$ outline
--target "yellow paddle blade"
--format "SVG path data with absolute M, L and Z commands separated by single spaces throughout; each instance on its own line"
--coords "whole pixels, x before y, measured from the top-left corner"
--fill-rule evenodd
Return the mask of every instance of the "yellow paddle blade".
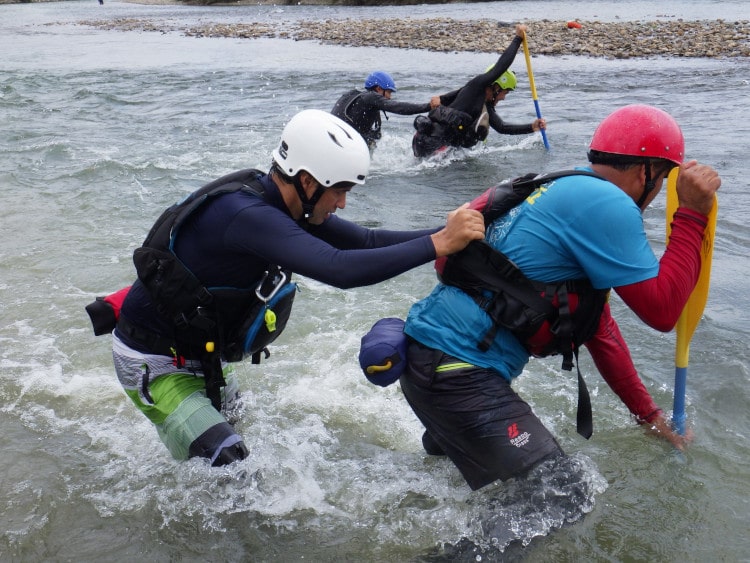
M 687 367 L 688 361 L 690 340 L 702 316 L 709 292 L 711 265 L 718 208 L 718 200 L 715 198 L 713 207 L 709 215 L 701 250 L 701 269 L 697 284 L 683 310 L 676 326 L 677 339 L 675 357 L 676 367 Z M 666 215 L 667 245 L 671 232 L 671 224 L 674 214 L 678 207 L 678 200 L 676 187 L 679 168 L 674 168 L 670 173 L 667 180 L 667 208 Z
M 537 100 L 538 98 L 534 78 L 532 70 L 530 54 L 527 40 L 526 35 L 524 32 L 523 41 L 523 49 L 526 62 L 527 69 L 529 82 L 533 100 Z
M 537 118 L 541 120 L 542 118 L 541 112 L 538 101 L 538 97 L 531 64 L 531 59 L 526 34 L 524 33 L 522 41 L 531 91 Z M 549 143 L 546 134 L 545 128 L 540 128 L 539 131 L 540 131 L 545 149 L 550 150 Z

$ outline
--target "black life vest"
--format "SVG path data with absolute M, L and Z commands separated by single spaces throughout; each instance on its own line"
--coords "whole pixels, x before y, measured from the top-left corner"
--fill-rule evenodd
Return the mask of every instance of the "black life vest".
M 587 279 L 543 282 L 528 279 L 509 258 L 483 241 L 473 241 L 463 250 L 435 263 L 438 276 L 443 283 L 458 287 L 471 296 L 493 321 L 492 327 L 486 334 L 478 336 L 478 348 L 486 351 L 494 339 L 499 326 L 508 329 L 522 342 L 530 354 L 540 357 L 558 354 L 563 356 L 563 369 L 572 370 L 579 346 L 594 336 L 610 290 L 595 289 Z M 591 172 L 574 170 L 566 170 L 539 176 L 531 174 L 502 183 L 488 190 L 470 205 L 484 214 L 486 226 L 521 203 L 538 187 L 560 177 L 575 175 L 601 177 Z M 592 431 L 590 403 L 585 385 L 579 370 L 579 433 L 588 438 Z
M 433 133 L 441 136 L 445 141 L 454 146 L 473 146 L 477 141 L 471 142 L 469 140 L 472 136 L 474 120 L 471 115 L 466 112 L 447 106 L 441 105 L 430 110 L 428 117 L 437 127 L 433 126 Z
M 141 247 L 136 250 L 133 257 L 139 279 L 148 291 L 157 309 L 173 326 L 177 353 L 185 357 L 199 358 L 205 354 L 206 343 L 211 342 L 214 357 L 219 356 L 225 361 L 235 362 L 252 355 L 254 364 L 259 362 L 261 351 L 268 355 L 266 347 L 281 334 L 289 317 L 297 287 L 291 280 L 292 273 L 269 263 L 265 268 L 265 273 L 250 289 L 234 288 L 207 288 L 198 279 L 177 257 L 173 249 L 180 227 L 190 215 L 213 198 L 240 190 L 265 199 L 265 190 L 259 179 L 263 172 L 251 168 L 224 176 L 194 192 L 185 199 L 167 209 L 154 224 Z
M 381 132 L 382 122 L 379 109 L 375 107 L 364 107 L 362 112 L 356 115 L 352 115 L 351 108 L 356 101 L 366 93 L 356 89 L 352 89 L 341 96 L 337 101 L 331 111 L 333 115 L 347 122 L 359 132 L 369 146 L 381 138 Z

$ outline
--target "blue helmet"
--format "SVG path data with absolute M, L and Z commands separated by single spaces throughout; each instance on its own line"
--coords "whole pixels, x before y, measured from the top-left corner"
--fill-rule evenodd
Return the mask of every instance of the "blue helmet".
M 390 90 L 395 92 L 396 90 L 395 82 L 389 74 L 383 71 L 374 71 L 366 78 L 364 86 L 368 90 L 378 86 L 384 90 Z

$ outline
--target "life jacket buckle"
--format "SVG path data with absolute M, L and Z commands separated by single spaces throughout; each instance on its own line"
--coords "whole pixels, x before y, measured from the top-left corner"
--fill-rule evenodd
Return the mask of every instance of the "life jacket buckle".
M 265 271 L 263 276 L 256 287 L 255 292 L 256 297 L 264 303 L 268 303 L 286 283 L 288 278 L 285 272 L 279 268 L 273 271 Z

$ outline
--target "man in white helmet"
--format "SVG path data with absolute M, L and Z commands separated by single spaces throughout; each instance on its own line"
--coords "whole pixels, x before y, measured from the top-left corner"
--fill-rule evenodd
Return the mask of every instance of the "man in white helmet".
M 252 169 L 237 171 L 212 182 L 164 212 L 134 256 L 138 278 L 130 289 L 98 301 L 118 318 L 113 333 L 113 355 L 118 379 L 133 402 L 153 423 L 174 458 L 205 457 L 216 467 L 247 457 L 247 449 L 224 414 L 238 392 L 230 364 L 249 356 L 257 363 L 269 344 L 282 332 L 290 313 L 297 285 L 290 281 L 293 272 L 342 289 L 378 283 L 420 265 L 464 248 L 470 241 L 483 238 L 484 226 L 481 214 L 464 206 L 450 213 L 443 228 L 408 232 L 367 229 L 334 216 L 335 210 L 344 208 L 349 190 L 365 182 L 371 160 L 366 142 L 352 127 L 325 111 L 305 110 L 294 116 L 284 129 L 268 174 Z

